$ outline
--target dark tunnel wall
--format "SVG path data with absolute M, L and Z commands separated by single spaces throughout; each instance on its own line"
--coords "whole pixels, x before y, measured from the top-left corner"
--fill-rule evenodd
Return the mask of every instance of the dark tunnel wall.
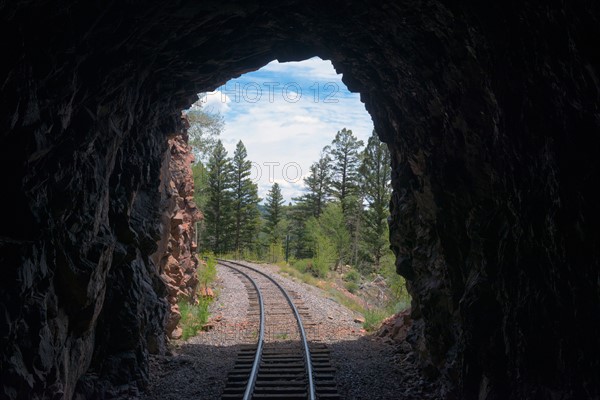
M 496 3 L 441 1 L 325 2 L 288 0 L 269 5 L 224 1 L 131 2 L 110 4 L 70 1 L 20 1 L 0 3 L 3 42 L 0 103 L 2 135 L 0 163 L 6 212 L 14 217 L 1 223 L 0 348 L 2 399 L 118 396 L 124 386 L 143 388 L 147 378 L 147 353 L 164 351 L 165 291 L 150 257 L 160 236 L 158 179 L 167 135 L 180 130 L 180 110 L 193 102 L 195 94 L 275 59 L 297 60 L 316 55 L 331 60 L 351 91 L 359 91 L 380 135 L 392 150 L 394 195 L 391 204 L 391 241 L 399 272 L 407 278 L 413 299 L 414 326 L 410 338 L 428 379 L 440 381 L 442 398 L 476 399 L 537 398 L 599 398 L 600 365 L 599 199 L 595 187 L 599 181 L 600 10 L 597 1 Z

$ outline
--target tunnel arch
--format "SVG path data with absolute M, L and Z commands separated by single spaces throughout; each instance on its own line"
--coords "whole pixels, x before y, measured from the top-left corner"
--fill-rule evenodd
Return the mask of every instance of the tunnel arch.
M 241 73 L 259 68 L 272 60 L 289 61 L 317 56 L 330 59 L 350 90 L 359 93 L 382 139 L 392 151 L 394 195 L 391 204 L 391 244 L 397 255 L 397 270 L 409 280 L 415 322 L 411 340 L 427 378 L 441 380 L 444 398 L 539 398 L 553 395 L 598 396 L 600 314 L 597 195 L 592 184 L 598 177 L 598 42 L 600 26 L 598 5 L 589 3 L 563 4 L 480 5 L 443 1 L 383 3 L 290 1 L 270 5 L 235 2 L 136 2 L 108 6 L 70 1 L 29 3 L 20 1 L 0 6 L 4 37 L 17 37 L 8 47 L 2 71 L 2 171 L 7 171 L 8 206 L 21 220 L 2 225 L 2 260 L 7 274 L 2 283 L 3 334 L 0 340 L 4 396 L 20 399 L 24 390 L 42 397 L 91 393 L 130 381 L 144 386 L 148 350 L 163 352 L 164 291 L 149 258 L 162 231 L 156 213 L 161 200 L 156 188 L 166 147 L 165 136 L 181 130 L 180 113 L 198 92 L 212 89 Z

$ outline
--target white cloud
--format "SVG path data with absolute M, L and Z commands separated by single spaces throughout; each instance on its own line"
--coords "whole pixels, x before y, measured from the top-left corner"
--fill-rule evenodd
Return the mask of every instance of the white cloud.
M 310 76 L 313 79 L 339 81 L 341 81 L 341 74 L 338 75 L 330 60 L 323 60 L 318 57 L 314 57 L 300 62 L 288 62 L 282 63 L 276 60 L 263 67 L 260 71 L 278 73 L 284 73 L 289 74 Z
M 231 99 L 226 93 L 222 93 L 219 89 L 212 92 L 207 92 L 202 100 L 203 108 L 212 112 L 219 112 L 224 116 L 230 109 Z
M 303 189 L 303 182 L 301 178 L 293 179 L 296 175 L 308 176 L 310 164 L 318 160 L 322 148 L 332 141 L 337 131 L 343 128 L 351 129 L 358 138 L 366 142 L 373 128 L 371 119 L 360 100 L 358 94 L 340 93 L 337 102 L 324 102 L 324 97 L 315 97 L 313 92 L 306 88 L 297 102 L 288 101 L 280 91 L 274 90 L 270 99 L 268 89 L 264 82 L 289 82 L 301 79 L 308 81 L 332 82 L 339 86 L 340 90 L 346 90 L 340 75 L 336 74 L 330 62 L 314 58 L 303 62 L 287 63 L 272 62 L 260 70 L 245 75 L 228 83 L 226 88 L 208 97 L 207 105 L 223 107 L 219 109 L 225 116 L 225 128 L 221 138 L 230 155 L 232 155 L 236 144 L 241 138 L 248 150 L 248 158 L 261 168 L 261 177 L 259 181 L 259 194 L 263 199 L 274 181 L 280 184 L 286 202 L 301 194 Z M 245 101 L 242 89 L 250 81 L 254 88 L 263 87 L 263 94 L 259 102 Z M 285 177 L 284 172 L 293 175 L 290 165 L 294 165 L 294 176 Z M 236 95 L 239 101 L 235 101 Z

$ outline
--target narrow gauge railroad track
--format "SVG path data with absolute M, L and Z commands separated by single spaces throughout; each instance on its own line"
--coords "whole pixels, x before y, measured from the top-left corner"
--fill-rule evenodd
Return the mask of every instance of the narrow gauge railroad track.
M 234 367 L 228 376 L 227 384 L 222 395 L 222 399 L 258 399 L 262 398 L 277 399 L 340 399 L 336 386 L 333 369 L 330 362 L 328 349 L 322 344 L 309 344 L 299 309 L 305 311 L 302 305 L 296 306 L 291 296 L 276 280 L 258 269 L 234 261 L 218 260 L 219 265 L 230 268 L 243 279 L 249 295 L 249 316 L 258 317 L 257 331 L 253 332 L 257 338 L 256 344 L 242 347 Z

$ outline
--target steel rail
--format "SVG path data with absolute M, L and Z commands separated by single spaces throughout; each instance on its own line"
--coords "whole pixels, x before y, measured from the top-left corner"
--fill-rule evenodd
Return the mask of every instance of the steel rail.
M 316 396 L 313 375 L 312 362 L 308 342 L 306 338 L 306 334 L 302 322 L 301 317 L 291 298 L 285 289 L 275 280 L 272 277 L 257 269 L 234 261 L 225 260 L 221 259 L 217 259 L 218 262 L 226 266 L 223 262 L 234 264 L 254 271 L 264 276 L 276 285 L 284 295 L 294 313 L 298 326 L 304 352 L 304 357 L 306 366 L 308 381 L 309 400 L 315 400 Z M 237 268 L 229 266 L 229 267 L 237 270 Z
M 260 323 L 259 324 L 259 333 L 257 343 L 257 348 L 248 380 L 248 382 L 244 393 L 243 400 L 251 400 L 258 374 L 259 366 L 262 355 L 264 344 L 264 327 L 265 323 L 264 306 L 261 292 L 257 284 L 254 279 L 244 272 L 233 266 L 224 264 L 218 259 L 219 264 L 232 269 L 246 277 L 252 284 L 256 290 L 259 304 Z

